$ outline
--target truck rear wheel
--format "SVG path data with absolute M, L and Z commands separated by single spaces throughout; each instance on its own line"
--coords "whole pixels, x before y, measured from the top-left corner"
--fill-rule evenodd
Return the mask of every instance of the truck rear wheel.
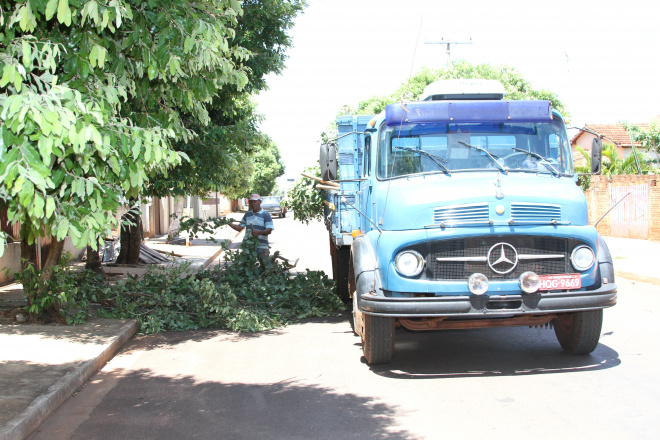
M 360 310 L 358 304 L 357 293 L 354 293 L 353 300 L 351 318 L 352 316 L 351 325 L 352 329 L 355 336 L 360 336 L 362 339 L 363 331 L 363 324 L 364 320 L 363 315 Z
M 333 277 L 336 283 L 336 293 L 345 304 L 350 304 L 351 300 L 348 283 L 350 254 L 350 246 L 343 246 L 335 249 L 332 257 L 333 267 Z
M 352 298 L 352 313 L 351 326 L 355 336 L 361 336 L 362 334 L 363 319 L 362 314 L 359 308 L 358 299 L 358 295 L 356 291 L 356 282 L 353 267 L 352 254 L 349 263 L 349 274 L 348 285 L 349 293 Z
M 394 318 L 377 317 L 363 314 L 364 326 L 362 339 L 363 353 L 369 365 L 390 363 L 394 349 L 395 331 Z
M 575 312 L 568 315 L 553 320 L 553 324 L 556 336 L 560 344 L 565 351 L 572 354 L 588 354 L 595 350 L 599 341 L 602 325 L 603 309 L 591 311 Z

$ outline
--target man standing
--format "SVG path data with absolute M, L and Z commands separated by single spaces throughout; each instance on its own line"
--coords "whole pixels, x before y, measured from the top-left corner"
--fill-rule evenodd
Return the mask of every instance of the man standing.
M 272 218 L 270 214 L 261 208 L 262 198 L 257 194 L 252 194 L 248 200 L 249 210 L 243 217 L 239 224 L 229 223 L 228 226 L 239 232 L 247 227 L 248 229 L 245 234 L 243 241 L 247 240 L 251 236 L 258 238 L 257 250 L 260 263 L 265 267 L 269 267 L 269 250 L 268 237 L 274 228 Z

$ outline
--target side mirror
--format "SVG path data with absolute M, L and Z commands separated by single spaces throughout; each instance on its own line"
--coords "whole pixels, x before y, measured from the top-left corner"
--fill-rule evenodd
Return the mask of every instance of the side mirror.
M 592 143 L 591 154 L 591 174 L 601 174 L 602 150 L 602 142 L 600 138 L 595 138 Z
M 337 169 L 336 146 L 333 144 L 328 143 L 326 144 L 322 144 L 320 148 L 320 161 L 321 179 L 327 181 L 332 180 L 336 180 L 337 176 Z

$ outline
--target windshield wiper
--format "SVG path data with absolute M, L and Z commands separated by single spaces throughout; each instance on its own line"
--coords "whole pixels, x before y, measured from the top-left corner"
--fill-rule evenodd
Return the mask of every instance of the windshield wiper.
M 477 146 L 473 145 L 460 141 L 458 141 L 458 143 L 470 148 L 472 148 L 485 153 L 497 167 L 499 170 L 506 174 L 509 172 L 497 161 L 496 157 L 499 158 L 499 157 L 492 154 L 485 149 Z
M 513 151 L 514 150 L 525 153 L 540 160 L 540 164 L 544 166 L 554 174 L 559 177 L 561 173 L 544 157 L 537 153 L 523 149 L 515 147 L 513 147 Z
M 446 175 L 452 175 L 450 171 L 441 161 L 448 162 L 444 159 L 439 157 L 427 152 L 428 151 L 399 146 L 395 146 L 393 148 L 420 154 L 425 156 L 429 158 L 443 170 Z

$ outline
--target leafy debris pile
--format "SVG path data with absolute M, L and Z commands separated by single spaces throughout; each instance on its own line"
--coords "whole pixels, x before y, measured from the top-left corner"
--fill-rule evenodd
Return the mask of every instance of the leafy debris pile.
M 271 258 L 270 268 L 260 267 L 257 257 L 256 238 L 244 242 L 238 252 L 225 251 L 224 267 L 192 274 L 187 264 L 165 268 L 150 268 L 142 278 L 129 278 L 112 283 L 106 282 L 103 277 L 89 271 L 58 271 L 52 283 L 68 287 L 69 291 L 61 312 L 68 314 L 67 323 L 74 324 L 84 322 L 89 315 L 89 304 L 100 304 L 99 316 L 111 318 L 131 318 L 140 321 L 142 333 L 186 330 L 202 328 L 222 328 L 242 332 L 252 332 L 274 329 L 303 318 L 332 315 L 345 307 L 334 292 L 334 283 L 323 271 L 310 271 L 293 276 L 288 271 L 290 265 L 281 263 L 275 258 Z

